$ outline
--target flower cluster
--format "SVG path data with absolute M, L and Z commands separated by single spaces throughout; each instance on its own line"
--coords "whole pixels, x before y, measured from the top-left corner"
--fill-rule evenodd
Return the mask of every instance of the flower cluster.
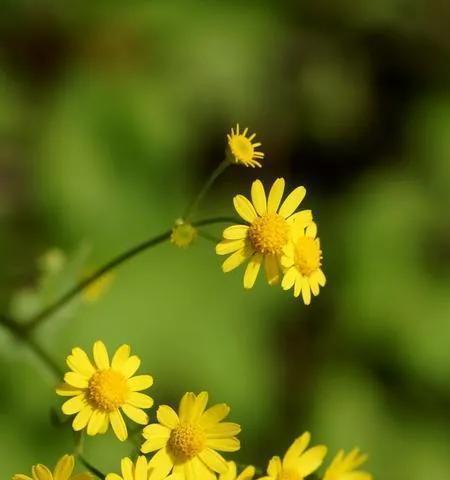
M 236 195 L 233 200 L 235 210 L 245 223 L 230 226 L 223 231 L 223 239 L 216 247 L 216 254 L 221 255 L 229 255 L 222 265 L 223 272 L 229 272 L 243 263 L 247 262 L 243 280 L 244 288 L 248 289 L 252 288 L 263 263 L 267 282 L 270 286 L 281 282 L 282 289 L 287 290 L 293 288 L 295 298 L 301 294 L 305 304 L 311 304 L 311 294 L 318 296 L 320 286 L 324 287 L 326 280 L 322 268 L 322 252 L 311 210 L 297 210 L 306 194 L 306 189 L 301 186 L 297 187 L 282 201 L 285 188 L 285 180 L 279 177 L 273 184 L 267 196 L 261 180 L 254 181 L 251 188 L 251 201 L 243 195 Z

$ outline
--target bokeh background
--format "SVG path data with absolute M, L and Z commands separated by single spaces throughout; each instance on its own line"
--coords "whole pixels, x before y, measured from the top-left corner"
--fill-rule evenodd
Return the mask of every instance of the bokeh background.
M 101 337 L 112 349 L 125 341 L 143 358 L 143 368 L 157 379 L 151 392 L 158 402 L 175 402 L 185 390 L 209 390 L 213 401 L 227 401 L 232 407 L 232 419 L 243 424 L 241 460 L 263 466 L 272 454 L 282 453 L 296 435 L 309 428 L 315 441 L 328 443 L 331 453 L 357 445 L 371 454 L 367 467 L 378 479 L 443 480 L 450 478 L 450 67 L 449 3 L 439 0 L 201 2 L 152 0 L 77 2 L 2 0 L 0 20 L 0 299 L 2 310 L 24 318 L 72 284 L 83 269 L 95 267 L 124 249 L 168 227 L 181 213 L 208 174 L 223 159 L 226 133 L 237 121 L 257 132 L 267 156 L 262 170 L 230 168 L 215 186 L 201 210 L 201 216 L 232 213 L 232 195 L 247 192 L 256 176 L 267 182 L 284 175 L 290 187 L 303 184 L 309 191 L 304 205 L 314 210 L 322 240 L 328 284 L 310 307 L 260 280 L 250 293 L 241 288 L 242 270 L 224 276 L 212 243 L 202 239 L 186 252 L 166 244 L 137 258 L 120 269 L 108 292 L 96 303 L 77 302 L 39 329 L 38 338 L 60 363 L 74 344 L 88 348 Z M 0 443 L 3 477 L 26 471 L 36 462 L 51 463 L 73 447 L 70 430 L 52 425 L 49 412 L 60 405 L 53 392 L 54 381 L 43 365 L 5 332 L 0 331 Z M 86 441 L 86 456 L 103 471 L 116 471 L 119 458 L 130 450 L 109 435 Z M 60 261 L 46 263 L 41 256 L 52 247 L 62 249 L 69 260 L 62 275 L 54 275 Z

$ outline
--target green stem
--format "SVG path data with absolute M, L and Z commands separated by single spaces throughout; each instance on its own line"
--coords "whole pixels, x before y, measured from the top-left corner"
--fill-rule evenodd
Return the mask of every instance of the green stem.
M 77 284 L 53 303 L 46 307 L 31 318 L 27 324 L 23 328 L 28 331 L 33 330 L 85 289 L 103 275 L 141 253 L 169 239 L 171 234 L 171 229 L 161 234 L 151 238 L 143 242 L 120 254 Z M 237 220 L 229 217 L 217 217 L 194 222 L 193 223 L 194 226 L 203 226 L 218 223 L 232 223 Z
M 104 480 L 106 476 L 105 474 L 104 474 L 89 462 L 80 454 L 78 454 L 78 458 L 80 461 L 89 471 L 102 480 Z
M 230 164 L 229 160 L 225 159 L 218 165 L 211 175 L 206 181 L 202 188 L 198 194 L 186 209 L 184 214 L 183 219 L 187 221 L 194 215 L 200 203 L 206 194 L 217 179 L 226 169 Z

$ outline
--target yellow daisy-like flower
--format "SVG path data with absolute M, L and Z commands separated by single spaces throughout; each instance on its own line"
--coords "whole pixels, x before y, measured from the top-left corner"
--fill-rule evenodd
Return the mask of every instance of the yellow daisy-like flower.
M 227 472 L 219 475 L 219 480 L 252 480 L 255 474 L 255 469 L 252 465 L 247 467 L 239 474 L 237 474 L 237 468 L 236 463 L 231 461 L 232 462 L 227 462 L 228 468 Z
M 194 242 L 198 235 L 197 229 L 190 224 L 191 223 L 186 223 L 182 220 L 177 220 L 172 230 L 170 238 L 171 243 L 175 246 L 181 248 L 186 248 Z
M 122 476 L 118 475 L 114 473 L 110 473 L 106 476 L 106 480 L 148 480 L 151 475 L 151 470 L 149 469 L 148 462 L 145 456 L 139 456 L 135 464 L 133 463 L 131 459 L 127 457 L 122 459 L 121 464 L 121 470 Z M 164 480 L 175 480 L 178 478 L 174 475 L 170 475 Z
M 150 408 L 154 402 L 148 395 L 139 392 L 148 388 L 154 383 L 151 375 L 143 375 L 133 376 L 140 366 L 140 359 L 134 355 L 130 356 L 130 347 L 126 345 L 119 346 L 110 363 L 109 355 L 103 342 L 97 340 L 93 347 L 94 364 L 81 348 L 73 348 L 66 361 L 71 371 L 65 374 L 64 379 L 65 383 L 56 389 L 57 395 L 74 397 L 65 402 L 62 406 L 63 413 L 67 415 L 76 415 L 72 424 L 74 430 L 79 431 L 86 428 L 88 436 L 106 432 L 110 424 L 118 439 L 123 441 L 128 437 L 127 428 L 121 412 L 138 424 L 144 425 L 148 424 L 148 416 L 142 409 Z
M 87 303 L 93 303 L 99 300 L 105 293 L 109 288 L 115 278 L 115 274 L 113 272 L 109 272 L 104 274 L 97 279 L 83 290 L 82 295 L 83 300 Z
M 284 276 L 281 284 L 283 289 L 287 290 L 294 287 L 294 296 L 297 297 L 302 293 L 302 297 L 305 304 L 309 305 L 311 301 L 311 291 L 315 297 L 319 294 L 319 287 L 325 285 L 326 281 L 325 275 L 321 269 L 322 261 L 322 253 L 320 245 L 320 241 L 317 237 L 317 225 L 312 222 L 303 229 L 293 229 L 292 240 L 288 245 L 284 247 L 281 263 L 285 270 Z
M 163 405 L 158 408 L 157 415 L 158 423 L 149 425 L 144 428 L 143 435 L 146 440 L 140 449 L 144 453 L 158 451 L 149 462 L 149 467 L 152 471 L 150 480 L 163 480 L 171 471 L 181 480 L 212 480 L 216 478 L 215 473 L 226 473 L 229 467 L 224 459 L 217 451 L 230 452 L 237 451 L 240 447 L 239 441 L 235 436 L 242 430 L 238 424 L 221 421 L 228 415 L 230 408 L 225 404 L 218 404 L 207 409 L 208 393 L 203 391 L 198 395 L 188 392 L 181 399 L 178 414 L 169 406 Z
M 366 454 L 362 454 L 356 447 L 351 452 L 346 455 L 343 450 L 339 451 L 326 471 L 323 480 L 372 480 L 373 478 L 371 474 L 356 469 L 364 463 L 365 463 L 368 458 Z
M 234 225 L 225 229 L 223 233 L 223 239 L 216 247 L 216 254 L 221 255 L 231 254 L 223 263 L 222 268 L 224 272 L 228 272 L 236 268 L 245 261 L 249 260 L 243 279 L 244 288 L 249 289 L 253 287 L 263 261 L 267 280 L 270 285 L 278 283 L 280 276 L 280 258 L 284 248 L 290 240 L 294 227 L 300 229 L 312 221 L 312 215 L 310 209 L 294 213 L 306 195 L 305 187 L 297 187 L 291 192 L 280 206 L 286 184 L 283 178 L 278 178 L 273 184 L 267 198 L 262 182 L 258 180 L 254 181 L 251 188 L 251 203 L 244 195 L 236 195 L 233 200 L 236 211 L 249 225 Z
M 74 457 L 71 455 L 64 455 L 58 462 L 53 472 L 50 471 L 45 465 L 39 464 L 32 467 L 32 477 L 22 474 L 17 474 L 12 477 L 12 480 L 94 480 L 91 474 L 86 472 L 78 474 L 72 475 L 74 469 L 75 463 Z
M 256 166 L 261 167 L 261 163 L 256 159 L 264 159 L 264 153 L 256 151 L 256 148 L 261 146 L 261 143 L 251 143 L 257 134 L 253 134 L 247 137 L 248 129 L 246 127 L 241 134 L 239 130 L 239 124 L 237 124 L 235 132 L 232 127 L 231 132 L 232 133 L 227 135 L 229 151 L 229 157 L 232 162 L 243 165 L 247 167 L 254 167 Z
M 324 445 L 317 446 L 307 449 L 311 438 L 309 432 L 305 432 L 302 436 L 298 437 L 292 444 L 287 451 L 282 460 L 277 455 L 270 460 L 267 471 L 267 475 L 259 480 L 302 480 L 320 467 L 328 449 Z

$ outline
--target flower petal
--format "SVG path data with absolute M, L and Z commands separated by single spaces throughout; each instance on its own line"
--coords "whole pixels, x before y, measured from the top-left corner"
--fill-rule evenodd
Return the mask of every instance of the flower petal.
M 87 434 L 91 436 L 97 435 L 102 427 L 104 426 L 105 420 L 107 417 L 107 413 L 100 410 L 94 410 L 89 420 L 89 422 L 87 426 Z
M 250 259 L 246 268 L 244 275 L 243 284 L 245 289 L 251 289 L 255 282 L 259 272 L 263 259 L 263 255 L 260 253 L 255 253 Z
M 207 438 L 218 438 L 231 437 L 236 435 L 240 433 L 241 429 L 240 425 L 236 423 L 226 422 L 222 422 L 224 423 L 219 423 L 215 424 L 207 429 L 206 428 L 206 432 Z
M 121 460 L 121 470 L 123 478 L 123 480 L 134 480 L 134 473 L 133 475 L 134 469 L 134 465 L 131 459 L 127 457 L 126 457 Z
M 319 468 L 322 463 L 325 456 L 327 452 L 327 448 L 324 446 L 315 446 L 307 451 L 302 455 L 300 457 L 296 463 L 296 468 L 299 473 L 301 477 L 305 477 L 309 475 Z
M 75 417 L 72 423 L 72 426 L 75 431 L 79 431 L 85 428 L 88 423 L 93 411 L 92 407 L 90 405 L 86 405 Z
M 180 422 L 187 422 L 191 420 L 191 417 L 195 407 L 196 397 L 193 392 L 186 392 L 183 396 L 180 402 L 179 409 L 179 414 Z
M 264 265 L 265 269 L 266 279 L 269 285 L 274 285 L 279 283 L 280 279 L 280 273 L 279 262 L 278 258 L 274 255 L 269 254 L 264 256 Z
M 135 407 L 147 409 L 152 407 L 154 402 L 152 398 L 145 394 L 140 393 L 136 392 L 132 392 L 128 394 L 127 403 Z
M 143 435 L 146 440 L 142 445 L 141 450 L 143 453 L 147 453 L 152 452 L 161 448 L 165 447 L 167 443 L 170 436 L 171 430 L 167 427 L 165 427 L 159 424 L 150 424 L 144 428 Z
M 173 467 L 174 463 L 171 458 L 168 452 L 167 447 L 165 447 L 158 451 L 152 458 L 148 463 L 149 471 L 151 472 L 149 476 L 149 480 L 162 480 L 166 477 Z
M 141 409 L 133 406 L 129 404 L 125 404 L 121 407 L 126 416 L 135 422 L 142 425 L 146 425 L 148 423 L 149 419 L 147 413 L 146 413 Z
M 249 227 L 246 225 L 233 225 L 231 226 L 226 228 L 223 232 L 223 238 L 227 240 L 239 240 L 243 239 L 247 236 Z
M 127 359 L 129 358 L 130 354 L 130 346 L 126 344 L 119 346 L 114 355 L 112 360 L 111 367 L 116 370 L 120 370 Z
M 280 208 L 279 213 L 283 218 L 287 218 L 294 213 L 296 209 L 297 209 L 304 198 L 306 194 L 306 189 L 302 186 L 301 186 L 294 189 L 286 198 Z
M 54 470 L 53 474 L 54 480 L 69 480 L 74 468 L 75 461 L 73 455 L 64 455 L 58 462 Z
M 83 389 L 88 387 L 88 378 L 78 373 L 74 372 L 67 372 L 64 376 L 64 381 L 71 386 L 77 388 Z
M 148 474 L 147 475 L 148 470 L 147 461 L 146 457 L 141 455 L 137 458 L 135 469 L 134 480 L 147 480 Z
M 252 202 L 257 213 L 260 217 L 266 213 L 267 205 L 266 196 L 263 184 L 260 180 L 257 180 L 252 183 L 251 190 L 251 194 Z
M 291 267 L 286 272 L 283 277 L 281 285 L 282 289 L 285 290 L 292 288 L 295 283 L 296 279 L 298 275 L 297 269 L 295 267 Z
M 160 405 L 157 411 L 157 419 L 162 425 L 167 427 L 171 429 L 175 428 L 180 422 L 179 418 L 177 414 L 170 406 L 166 405 Z
M 145 390 L 149 388 L 153 385 L 153 380 L 152 376 L 148 375 L 139 375 L 128 379 L 127 384 L 130 391 L 135 392 L 133 391 L 138 391 Z
M 93 348 L 93 352 L 94 360 L 97 366 L 100 370 L 104 370 L 108 369 L 110 365 L 108 353 L 106 347 L 102 341 L 95 341 Z
M 120 369 L 120 372 L 127 378 L 131 378 L 138 369 L 141 363 L 141 360 L 135 355 L 133 355 L 128 358 L 123 364 Z
M 215 472 L 220 473 L 225 473 L 228 467 L 226 462 L 221 455 L 214 450 L 210 448 L 206 448 L 201 451 L 198 455 L 201 459 L 209 468 Z
M 205 412 L 201 417 L 199 421 L 200 424 L 203 428 L 208 429 L 220 422 L 228 415 L 230 411 L 230 407 L 224 403 L 220 403 L 222 404 L 217 404 L 209 408 Z
M 233 199 L 234 206 L 237 212 L 240 216 L 242 218 L 246 221 L 250 223 L 257 217 L 256 211 L 251 203 L 245 196 L 241 195 L 236 195 Z
M 72 415 L 79 412 L 79 411 L 83 409 L 86 404 L 85 395 L 81 394 L 68 400 L 62 405 L 61 409 L 64 414 L 68 415 Z
M 117 409 L 110 413 L 109 412 L 109 416 L 112 428 L 117 437 L 120 441 L 124 441 L 128 438 L 127 428 L 124 420 L 119 410 Z
M 282 466 L 280 457 L 276 456 L 275 456 L 270 459 L 267 470 L 267 472 L 270 477 L 278 477 L 282 469 Z
M 89 377 L 96 371 L 85 351 L 80 348 L 76 347 L 72 349 L 72 353 L 67 357 L 66 362 L 69 367 L 74 371 L 83 375 Z
M 267 205 L 267 213 L 276 213 L 278 209 L 280 202 L 284 192 L 285 182 L 283 178 L 277 178 L 273 184 L 269 193 Z
M 300 456 L 305 450 L 310 442 L 311 436 L 309 432 L 304 432 L 302 435 L 295 439 L 287 451 L 283 458 L 283 467 L 288 468 L 292 466 L 296 462 Z
M 224 240 L 217 244 L 215 250 L 217 255 L 226 255 L 234 252 L 245 247 L 246 243 L 246 239 L 241 239 L 237 240 Z
M 312 222 L 306 227 L 306 233 L 305 231 L 306 236 L 313 238 L 316 238 L 317 234 L 317 227 L 316 223 Z
M 39 464 L 32 467 L 32 469 L 33 477 L 37 479 L 38 480 L 54 480 L 50 471 L 45 465 Z
M 75 387 L 73 387 L 65 383 L 61 383 L 61 384 L 57 386 L 55 390 L 58 395 L 63 396 L 76 396 L 82 393 L 82 390 Z
M 311 292 L 310 285 L 307 278 L 303 277 L 302 282 L 302 297 L 305 304 L 306 305 L 310 305 L 311 301 Z
M 240 450 L 240 443 L 238 439 L 234 437 L 229 438 L 208 438 L 206 441 L 207 448 L 208 447 L 215 450 L 227 452 L 234 452 Z

